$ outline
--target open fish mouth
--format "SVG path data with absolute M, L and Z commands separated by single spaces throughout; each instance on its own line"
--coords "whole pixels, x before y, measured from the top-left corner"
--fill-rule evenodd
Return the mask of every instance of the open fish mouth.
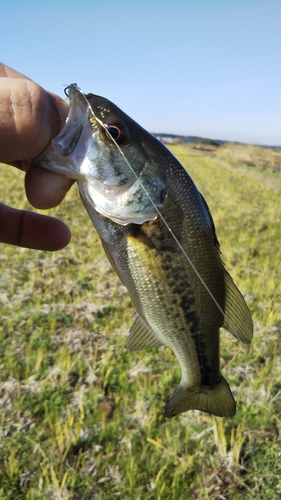
M 166 194 L 165 177 L 159 173 L 154 161 L 143 154 L 134 159 L 134 168 L 132 168 L 130 154 L 132 149 L 129 143 L 130 133 L 128 127 L 118 116 L 113 118 L 108 116 L 108 101 L 98 96 L 85 95 L 75 83 L 66 88 L 70 106 L 68 115 L 64 126 L 59 135 L 51 141 L 51 146 L 33 161 L 43 167 L 62 174 L 81 183 L 83 194 L 99 213 L 122 225 L 126 225 L 132 223 L 141 224 L 146 221 L 155 219 L 158 213 L 164 206 Z

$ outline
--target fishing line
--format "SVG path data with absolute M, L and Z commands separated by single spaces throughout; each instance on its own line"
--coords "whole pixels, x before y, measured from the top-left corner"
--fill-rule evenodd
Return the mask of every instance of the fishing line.
M 109 135 L 112 141 L 117 148 L 120 154 L 143 190 L 167 229 L 178 246 L 196 275 L 223 316 L 223 317 L 227 319 L 229 326 L 230 324 L 235 332 L 236 330 L 234 326 L 230 321 L 225 313 L 203 279 L 181 244 L 176 236 L 168 224 L 158 208 L 147 191 L 141 180 L 137 175 L 130 163 L 125 156 L 122 150 L 102 121 L 96 116 L 92 107 L 86 96 L 82 90 L 75 84 L 69 86 L 75 89 L 80 92 L 84 99 L 87 104 L 90 111 L 95 120 L 100 124 L 105 131 L 107 135 Z

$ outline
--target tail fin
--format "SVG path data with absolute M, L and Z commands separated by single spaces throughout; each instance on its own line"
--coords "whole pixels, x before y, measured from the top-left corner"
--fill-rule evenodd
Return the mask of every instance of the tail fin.
M 176 390 L 166 407 L 164 413 L 165 417 L 171 417 L 191 409 L 196 409 L 221 417 L 231 417 L 235 415 L 236 411 L 236 404 L 228 384 L 226 380 L 221 376 L 220 383 L 212 386 L 193 387 L 195 388 L 185 387 L 181 383 Z

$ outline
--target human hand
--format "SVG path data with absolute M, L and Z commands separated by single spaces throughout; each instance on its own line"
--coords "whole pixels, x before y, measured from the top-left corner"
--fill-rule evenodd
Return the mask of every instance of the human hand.
M 63 199 L 73 182 L 61 175 L 43 169 L 31 163 L 30 159 L 37 156 L 48 147 L 51 141 L 60 131 L 67 116 L 68 106 L 61 98 L 47 91 L 23 75 L 5 65 L 0 62 L 0 162 L 14 166 L 26 172 L 25 183 L 26 195 L 30 203 L 36 208 L 45 209 L 57 206 Z M 68 244 L 71 236 L 69 228 L 60 220 L 24 210 L 17 210 L 0 203 L 0 242 L 30 248 L 46 250 L 59 250 Z

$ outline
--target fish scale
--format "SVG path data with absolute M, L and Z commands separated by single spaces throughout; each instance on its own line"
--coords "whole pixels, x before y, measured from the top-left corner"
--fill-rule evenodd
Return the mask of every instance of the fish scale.
M 128 290 L 137 310 L 126 345 L 131 351 L 166 345 L 172 349 L 180 365 L 182 377 L 178 387 L 166 407 L 165 416 L 170 417 L 191 409 L 198 409 L 219 416 L 233 416 L 235 412 L 235 402 L 228 384 L 220 372 L 220 326 L 225 327 L 240 340 L 249 345 L 253 332 L 252 318 L 243 297 L 222 263 L 214 223 L 207 204 L 186 171 L 166 147 L 107 99 L 91 94 L 85 95 L 75 84 L 68 88 L 70 108 L 66 124 L 57 138 L 53 139 L 50 148 L 33 161 L 43 167 L 65 175 L 77 181 L 81 199 L 101 239 L 107 257 Z

